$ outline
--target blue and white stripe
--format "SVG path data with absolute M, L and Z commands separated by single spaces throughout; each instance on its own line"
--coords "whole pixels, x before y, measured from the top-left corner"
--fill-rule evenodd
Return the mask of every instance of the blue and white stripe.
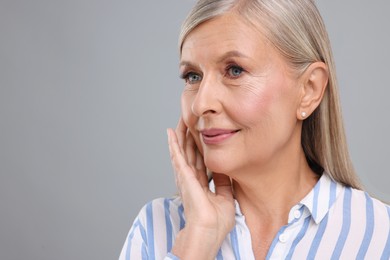
M 280 229 L 273 242 L 268 252 L 267 259 L 377 259 L 386 260 L 390 259 L 390 208 L 385 204 L 371 197 L 367 193 L 344 186 L 331 180 L 327 174 L 323 174 L 313 190 L 299 203 L 290 210 L 288 224 Z M 172 199 L 157 199 L 145 205 L 134 222 L 127 237 L 119 259 L 129 259 L 133 260 L 144 259 L 179 259 L 170 253 L 177 233 L 185 226 L 184 208 L 179 197 Z M 216 256 L 216 260 L 237 259 L 250 260 L 254 258 L 249 230 L 245 223 L 245 219 L 240 210 L 238 202 L 236 200 L 236 225 L 226 238 Z

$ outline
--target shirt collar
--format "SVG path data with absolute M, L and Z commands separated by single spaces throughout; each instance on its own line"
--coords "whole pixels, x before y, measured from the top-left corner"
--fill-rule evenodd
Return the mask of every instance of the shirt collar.
M 316 184 L 310 192 L 302 199 L 300 203 L 292 208 L 290 213 L 294 210 L 302 207 L 303 205 L 308 210 L 307 215 L 311 215 L 312 218 L 316 224 L 319 224 L 329 211 L 332 206 L 336 200 L 343 186 L 330 178 L 328 174 L 324 172 Z M 235 210 L 237 216 L 243 216 L 239 204 L 237 200 L 235 200 Z
M 332 180 L 326 172 L 324 172 L 317 183 L 307 196 L 306 196 L 301 200 L 300 204 L 306 207 L 315 223 L 318 225 L 327 214 L 335 202 L 343 187 L 342 185 Z

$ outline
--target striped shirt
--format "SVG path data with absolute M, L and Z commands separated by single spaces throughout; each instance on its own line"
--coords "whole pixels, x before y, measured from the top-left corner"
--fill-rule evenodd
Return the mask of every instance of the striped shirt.
M 280 228 L 269 249 L 266 259 L 390 259 L 390 207 L 372 198 L 365 192 L 344 186 L 331 180 L 327 174 L 323 174 L 319 181 L 307 196 L 289 211 L 288 224 Z M 171 199 L 157 199 L 145 205 L 131 227 L 119 259 L 179 259 L 170 252 L 176 236 L 185 224 L 183 206 L 179 197 Z M 241 212 L 239 205 L 236 200 L 236 222 L 235 226 L 223 242 L 215 259 L 239 259 L 246 260 L 255 259 L 253 253 L 250 232 L 245 222 L 245 218 Z

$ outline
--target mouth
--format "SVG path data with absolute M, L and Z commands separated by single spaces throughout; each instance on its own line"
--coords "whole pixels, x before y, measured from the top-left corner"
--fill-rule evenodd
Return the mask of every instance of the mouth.
M 231 129 L 218 129 L 212 128 L 214 129 L 207 129 L 200 131 L 204 143 L 208 145 L 219 144 L 234 136 L 234 135 L 240 131 L 241 130 Z

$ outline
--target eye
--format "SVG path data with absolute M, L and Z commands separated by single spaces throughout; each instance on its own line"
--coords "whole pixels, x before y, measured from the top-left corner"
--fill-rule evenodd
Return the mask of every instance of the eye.
M 199 74 L 192 72 L 190 72 L 185 74 L 181 77 L 185 80 L 185 82 L 190 84 L 194 84 L 202 80 L 202 78 Z
M 243 68 L 237 65 L 235 65 L 228 67 L 228 68 L 227 72 L 229 77 L 236 78 L 240 76 L 244 70 Z

